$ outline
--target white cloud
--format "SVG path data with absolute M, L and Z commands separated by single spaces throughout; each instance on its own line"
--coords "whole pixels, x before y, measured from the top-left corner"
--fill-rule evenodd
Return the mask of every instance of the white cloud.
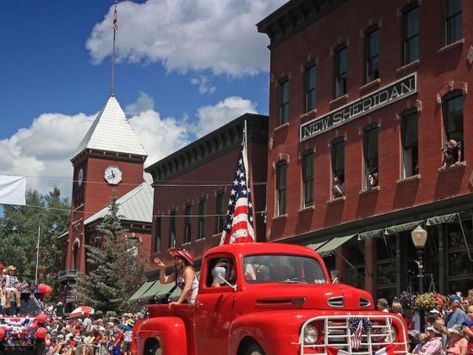
M 140 91 L 140 95 L 136 102 L 129 105 L 124 109 L 125 113 L 129 116 L 132 115 L 137 115 L 145 111 L 152 110 L 154 109 L 155 103 L 153 97 L 152 97 L 148 94 L 144 92 Z
M 189 133 L 187 129 L 188 125 L 183 124 L 182 120 L 178 120 L 174 118 L 161 118 L 160 113 L 153 110 L 149 110 L 129 118 L 129 122 L 148 154 L 145 166 L 148 166 L 154 163 L 180 148 L 189 142 Z
M 70 160 L 74 154 L 77 147 L 93 120 L 95 115 L 91 116 L 80 114 L 69 116 L 57 113 L 45 113 L 34 119 L 31 126 L 27 128 L 22 128 L 9 138 L 0 141 L 0 175 L 12 175 L 27 176 L 27 188 L 39 190 L 42 194 L 51 191 L 54 186 L 59 187 L 64 197 L 69 196 L 72 185 L 72 167 Z
M 0 175 L 12 175 L 27 176 L 27 188 L 37 190 L 43 194 L 50 192 L 54 186 L 60 188 L 62 197 L 70 197 L 72 186 L 72 165 L 70 160 L 75 154 L 78 146 L 95 118 L 97 114 L 87 115 L 81 113 L 71 116 L 58 113 L 44 113 L 33 120 L 31 126 L 20 129 L 8 139 L 0 140 Z M 154 99 L 146 93 L 141 93 L 136 102 L 126 107 L 137 114 L 128 117 L 129 122 L 140 141 L 149 155 L 144 166 L 152 164 L 191 142 L 191 140 L 219 127 L 246 112 L 256 112 L 256 105 L 250 101 L 239 97 L 230 97 L 212 106 L 206 106 L 199 109 L 197 113 L 197 122 L 192 124 L 186 116 L 178 118 L 169 117 L 163 118 L 154 108 Z
M 200 75 L 200 76 L 192 78 L 191 83 L 198 86 L 199 93 L 204 94 L 211 94 L 215 92 L 216 88 L 209 80 L 206 76 L 202 75 Z
M 224 100 L 219 102 L 215 105 L 211 106 L 205 106 L 198 109 L 198 120 L 196 132 L 198 136 L 202 136 L 212 131 L 245 113 L 256 113 L 256 104 L 249 100 L 238 97 L 229 97 Z
M 266 35 L 258 33 L 255 24 L 270 14 L 288 0 L 149 0 L 141 4 L 125 1 L 118 5 L 117 59 L 121 61 L 138 62 L 160 62 L 169 71 L 184 72 L 188 70 L 198 71 L 209 70 L 215 74 L 227 74 L 233 76 L 250 75 L 269 70 L 269 52 L 266 47 L 269 41 Z M 103 21 L 96 24 L 86 44 L 93 62 L 98 63 L 111 54 L 110 44 L 112 40 L 111 15 L 113 10 L 111 7 Z

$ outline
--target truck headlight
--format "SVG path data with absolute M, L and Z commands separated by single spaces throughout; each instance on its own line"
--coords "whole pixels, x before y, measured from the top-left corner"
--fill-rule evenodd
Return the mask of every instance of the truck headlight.
M 308 345 L 312 345 L 316 343 L 318 336 L 318 332 L 316 327 L 312 325 L 308 324 L 304 329 L 304 344 Z

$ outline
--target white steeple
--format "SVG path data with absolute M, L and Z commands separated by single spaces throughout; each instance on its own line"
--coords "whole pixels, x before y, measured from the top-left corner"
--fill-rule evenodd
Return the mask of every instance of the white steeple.
M 86 149 L 90 149 L 129 154 L 147 156 L 147 154 L 132 128 L 128 122 L 125 114 L 115 97 L 111 95 L 100 113 L 99 113 L 80 144 L 74 156 L 75 157 Z

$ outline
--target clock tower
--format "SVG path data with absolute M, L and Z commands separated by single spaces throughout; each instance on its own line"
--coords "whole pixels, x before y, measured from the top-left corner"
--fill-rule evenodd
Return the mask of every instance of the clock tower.
M 144 162 L 147 156 L 145 151 L 128 122 L 123 111 L 114 95 L 111 95 L 87 132 L 71 160 L 73 167 L 73 183 L 70 220 L 68 233 L 65 266 L 67 270 L 77 270 L 81 272 L 86 272 L 85 257 L 86 234 L 84 221 L 108 205 L 114 197 L 118 198 L 135 188 L 143 182 Z

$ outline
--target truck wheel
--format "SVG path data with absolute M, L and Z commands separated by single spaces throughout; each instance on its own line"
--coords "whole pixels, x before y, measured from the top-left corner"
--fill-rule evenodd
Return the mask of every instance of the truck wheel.
M 147 348 L 146 354 L 151 355 L 162 355 L 162 350 L 159 344 L 160 343 L 154 343 L 154 344 Z
M 37 355 L 42 355 L 46 354 L 45 344 L 44 340 L 37 340 L 36 343 L 35 350 L 34 354 Z
M 258 344 L 253 342 L 254 343 L 250 343 L 246 348 L 243 353 L 243 355 L 265 355 L 264 351 L 262 349 Z

